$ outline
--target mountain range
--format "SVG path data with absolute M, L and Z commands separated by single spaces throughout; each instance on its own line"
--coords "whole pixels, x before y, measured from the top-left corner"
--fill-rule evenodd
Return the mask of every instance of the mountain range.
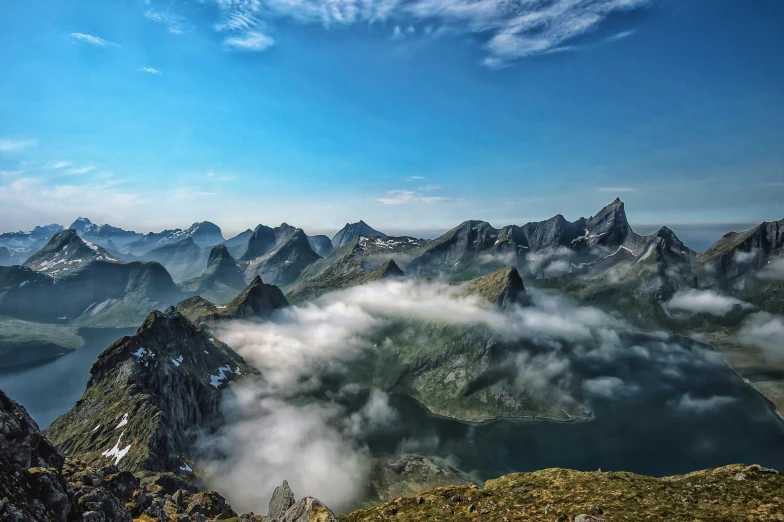
M 762 387 L 757 353 L 737 337 L 740 326 L 752 313 L 782 313 L 784 221 L 767 222 L 742 233 L 730 232 L 703 253 L 693 252 L 666 226 L 645 237 L 632 231 L 623 203 L 617 199 L 592 216 L 571 222 L 559 215 L 545 221 L 495 228 L 485 221 L 468 220 L 433 240 L 382 234 L 361 221 L 347 225 L 330 240 L 284 223 L 274 228 L 260 225 L 226 241 L 217 227 L 204 221 L 185 230 L 138 234 L 80 218 L 68 228 L 40 227 L 29 233 L 3 234 L 5 257 L 30 249 L 23 262 L 0 268 L 0 320 L 25 330 L 62 327 L 139 326 L 135 334 L 118 339 L 95 359 L 82 398 L 42 433 L 22 408 L 0 392 L 0 517 L 10 520 L 107 521 L 158 520 L 261 520 L 257 514 L 238 515 L 219 493 L 203 490 L 205 448 L 196 442 L 226 428 L 221 392 L 267 378 L 220 338 L 227 322 L 291 321 L 292 306 L 315 302 L 329 293 L 371 283 L 381 287 L 438 280 L 453 299 L 468 301 L 490 316 L 514 314 L 531 306 L 535 291 L 559 291 L 628 321 L 630 330 L 616 332 L 642 351 L 647 343 L 667 344 L 687 333 L 703 337 L 728 356 L 731 367 L 780 407 L 780 383 Z M 665 519 L 746 520 L 751 508 L 757 520 L 774 520 L 781 501 L 781 475 L 757 466 L 732 466 L 670 479 L 653 479 L 627 474 L 554 470 L 504 476 L 479 488 L 459 472 L 420 456 L 374 456 L 368 491 L 378 506 L 341 516 L 343 521 L 450 519 L 566 520 Z M 582 382 L 599 370 L 602 360 L 578 363 L 589 341 L 561 340 L 556 351 L 572 373 L 559 384 L 568 397 L 555 397 L 519 378 L 517 362 L 553 349 L 546 339 L 506 337 L 481 323 L 452 324 L 421 315 L 403 315 L 380 320 L 355 358 L 334 367 L 326 364 L 314 394 L 338 401 L 347 388 L 372 389 L 409 396 L 436 415 L 472 422 L 521 417 L 570 421 L 592 417 Z M 308 496 L 298 501 L 285 481 L 272 495 L 267 521 L 338 520 L 326 505 Z M 731 311 L 720 318 L 704 312 L 686 313 L 670 305 L 683 292 L 705 292 L 731 300 Z M 1 348 L 4 360 L 26 365 L 57 354 L 57 343 L 44 354 L 31 353 L 28 344 Z M 704 349 L 695 340 L 690 349 Z
M 663 302 L 683 288 L 713 288 L 732 294 L 747 295 L 763 281 L 755 275 L 770 269 L 782 256 L 782 221 L 765 223 L 743 233 L 729 233 L 701 254 L 691 250 L 666 226 L 646 237 L 636 234 L 627 221 L 624 204 L 618 198 L 595 215 L 570 222 L 561 215 L 539 222 L 495 228 L 483 221 L 465 221 L 432 241 L 410 237 L 391 237 L 375 230 L 362 221 L 344 226 L 329 242 L 327 236 L 307 236 L 302 229 L 284 223 L 274 228 L 260 225 L 225 242 L 219 228 L 210 222 L 196 223 L 187 230 L 174 230 L 142 235 L 107 225 L 95 225 L 85 218 L 78 218 L 64 236 L 57 225 L 38 227 L 29 233 L 7 233 L 0 236 L 0 256 L 8 262 L 19 258 L 20 249 L 28 249 L 26 260 L 14 269 L 4 269 L 7 290 L 0 308 L 20 318 L 30 311 L 14 303 L 17 294 L 27 293 L 22 267 L 56 279 L 74 279 L 69 273 L 90 272 L 110 263 L 130 266 L 139 261 L 160 263 L 179 286 L 180 292 L 226 302 L 257 275 L 266 283 L 280 286 L 293 302 L 379 277 L 371 275 L 389 261 L 410 276 L 439 277 L 454 281 L 472 279 L 506 266 L 515 266 L 524 278 L 580 288 L 581 294 L 621 291 L 625 283 L 636 287 L 627 291 Z M 75 318 L 75 310 L 55 317 Z M 116 300 L 118 291 L 104 292 Z M 12 291 L 11 284 L 23 285 Z M 128 292 L 139 290 L 130 285 Z M 40 318 L 51 314 L 37 313 Z
M 783 255 L 784 221 L 767 222 L 742 233 L 730 232 L 703 253 L 693 252 L 666 226 L 645 237 L 634 232 L 627 220 L 624 203 L 617 198 L 593 216 L 570 222 L 560 215 L 544 221 L 495 228 L 485 221 L 468 220 L 433 240 L 382 234 L 361 221 L 347 225 L 330 240 L 324 236 L 307 236 L 302 229 L 284 223 L 274 228 L 260 225 L 225 242 L 219 228 L 208 222 L 195 223 L 190 229 L 140 235 L 80 218 L 70 228 L 57 232 L 59 226 L 38 227 L 31 233 L 4 234 L 5 241 L 18 249 L 54 234 L 21 264 L 0 268 L 0 318 L 18 330 L 27 321 L 45 322 L 53 328 L 138 326 L 152 310 L 164 310 L 190 297 L 201 299 L 180 308 L 198 323 L 213 324 L 225 317 L 239 317 L 244 305 L 225 308 L 249 286 L 272 286 L 278 294 L 271 308 L 310 301 L 330 292 L 376 281 L 397 278 L 434 278 L 454 282 L 475 280 L 511 267 L 527 285 L 541 289 L 555 289 L 611 312 L 621 314 L 642 330 L 662 328 L 673 332 L 716 331 L 726 318 L 703 312 L 688 313 L 670 306 L 671 299 L 686 292 L 715 292 L 735 302 L 734 329 L 715 342 L 737 343 L 737 327 L 753 310 L 775 314 L 784 311 Z M 0 337 L 0 349 L 8 361 L 31 362 L 75 349 L 70 330 L 61 343 L 54 342 L 51 328 L 39 334 L 49 347 L 37 354 L 27 348 L 37 335 L 28 329 L 21 344 L 19 335 Z M 749 374 L 753 373 L 755 364 L 748 365 Z

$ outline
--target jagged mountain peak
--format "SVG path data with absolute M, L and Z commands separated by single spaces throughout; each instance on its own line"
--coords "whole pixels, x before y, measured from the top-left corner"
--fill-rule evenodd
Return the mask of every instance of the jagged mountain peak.
M 181 301 L 177 306 L 177 311 L 195 324 L 200 324 L 212 325 L 222 320 L 235 319 L 256 319 L 269 316 L 274 310 L 288 306 L 288 302 L 282 291 L 276 286 L 263 283 L 261 277 L 257 276 L 233 299 L 224 305 L 219 306 L 199 296 L 195 296 Z
M 375 274 L 377 274 L 378 279 L 384 279 L 392 277 L 401 277 L 405 275 L 404 271 L 401 269 L 393 259 L 390 259 L 375 271 Z
M 320 256 L 313 251 L 307 236 L 302 229 L 286 226 L 286 228 L 277 227 L 274 232 L 274 237 L 265 236 L 261 241 L 254 243 L 253 237 L 249 243 L 248 250 L 242 260 L 248 262 L 245 272 L 246 278 L 251 279 L 256 275 L 262 276 L 265 280 L 278 285 L 287 285 L 296 280 L 308 266 L 320 259 Z M 270 240 L 274 240 L 273 244 L 269 247 Z M 257 252 L 263 252 L 259 256 Z
M 151 312 L 134 335 L 121 338 L 101 353 L 92 367 L 86 391 L 73 409 L 55 421 L 47 432 L 56 444 L 70 455 L 82 458 L 89 463 L 111 463 L 130 471 L 167 471 L 182 473 L 182 461 L 191 454 L 196 430 L 212 431 L 220 425 L 220 389 L 246 374 L 254 372 L 236 352 L 209 333 L 193 324 L 170 306 L 167 310 Z
M 260 223 L 254 230 L 247 243 L 247 247 L 241 258 L 244 261 L 250 261 L 265 254 L 274 247 L 277 241 L 275 230 Z
M 62 276 L 80 269 L 94 261 L 104 261 L 116 263 L 122 263 L 101 247 L 81 238 L 74 229 L 69 228 L 53 236 L 45 246 L 26 261 L 23 265 L 40 272 L 55 276 Z
M 236 311 L 235 314 L 238 318 L 244 318 L 257 317 L 267 315 L 273 310 L 288 306 L 288 302 L 283 294 L 277 286 L 265 284 L 257 274 L 253 279 L 249 285 L 233 300 L 226 306 Z
M 72 229 L 79 231 L 86 229 L 94 225 L 89 218 L 79 217 L 67 228 Z
M 227 248 L 224 244 L 220 244 L 213 247 L 210 252 L 208 259 L 208 266 L 216 265 L 225 262 L 233 262 L 234 259 L 229 252 Z
M 333 247 L 336 248 L 348 243 L 355 237 L 360 236 L 378 236 L 384 238 L 388 237 L 387 235 L 374 229 L 362 220 L 355 223 L 348 223 L 339 231 L 333 236 L 332 241 Z
M 521 276 L 515 267 L 512 266 L 503 268 L 489 274 L 472 280 L 467 283 L 467 287 L 471 293 L 475 293 L 481 296 L 489 302 L 505 308 L 514 303 L 519 303 L 526 290 Z

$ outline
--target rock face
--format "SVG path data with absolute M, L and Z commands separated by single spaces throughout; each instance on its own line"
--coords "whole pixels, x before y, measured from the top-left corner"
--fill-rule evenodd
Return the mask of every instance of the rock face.
M 375 236 L 386 239 L 387 235 L 380 232 L 367 225 L 364 221 L 360 220 L 359 222 L 351 224 L 347 223 L 342 229 L 333 236 L 332 241 L 333 248 L 337 248 L 351 242 L 355 238 L 362 236 L 366 237 Z
M 514 304 L 520 304 L 525 291 L 525 287 L 522 279 L 516 268 L 512 267 L 508 267 L 470 281 L 467 285 L 468 292 L 478 294 L 488 301 L 502 308 L 506 308 Z
M 55 235 L 64 229 L 61 225 L 53 224 L 43 226 L 37 226 L 31 231 L 24 231 L 0 233 L 0 247 L 8 249 L 10 256 L 9 262 L 1 263 L 6 265 L 21 264 L 34 253 L 43 246 Z
M 730 232 L 724 236 L 699 256 L 699 260 L 709 268 L 706 278 L 708 284 L 713 283 L 724 289 L 730 289 L 735 286 L 742 286 L 744 277 L 766 267 L 771 260 L 783 258 L 782 249 L 784 245 L 784 220 L 772 222 L 765 222 L 745 232 L 740 233 Z
M 308 266 L 319 260 L 320 256 L 312 250 L 307 237 L 302 229 L 292 227 L 284 223 L 274 230 L 275 238 L 275 244 L 261 255 L 252 259 L 247 259 L 252 251 L 250 243 L 244 258 L 249 260 L 245 273 L 246 278 L 251 279 L 257 275 L 271 284 L 286 285 L 295 281 Z
M 87 240 L 100 245 L 106 248 L 120 248 L 141 238 L 142 234 L 132 231 L 128 231 L 107 224 L 97 225 L 93 223 L 87 218 L 79 217 L 67 228 L 75 230 L 80 237 Z
M 244 254 L 247 248 L 249 240 L 253 234 L 253 230 L 249 229 L 227 240 L 223 243 L 227 248 L 232 256 L 236 259 L 241 258 Z
M 180 229 L 166 230 L 159 232 L 151 232 L 132 242 L 128 243 L 120 249 L 122 253 L 138 256 L 142 256 L 156 249 L 177 243 L 190 238 L 196 245 L 202 248 L 209 248 L 224 241 L 220 228 L 216 225 L 210 222 L 197 222 L 185 230 Z
M 317 235 L 315 236 L 308 236 L 308 241 L 313 251 L 316 252 L 319 256 L 324 257 L 328 256 L 333 250 L 334 248 L 331 241 L 327 236 L 323 235 Z
M 103 261 L 113 263 L 120 263 L 119 259 L 113 257 L 104 249 L 79 237 L 73 229 L 66 229 L 56 235 L 40 250 L 26 261 L 24 266 L 55 277 L 60 277 L 79 270 L 94 261 Z
M 293 493 L 289 486 L 288 482 L 284 480 L 282 484 L 275 489 L 269 504 L 267 518 L 271 522 L 280 522 L 283 518 L 287 511 L 295 502 Z
M 337 517 L 323 503 L 316 499 L 311 497 L 306 497 L 295 502 L 294 494 L 290 488 L 287 481 L 284 480 L 282 484 L 275 489 L 269 504 L 268 513 L 264 521 L 271 522 L 337 522 Z
M 209 253 L 206 249 L 201 248 L 191 237 L 186 237 L 178 242 L 165 245 L 145 253 L 141 258 L 147 261 L 154 261 L 163 265 L 172 276 L 175 281 L 183 281 L 200 275 L 208 259 Z
M 244 375 L 256 373 L 233 350 L 193 324 L 170 307 L 166 312 L 151 312 L 134 336 L 122 338 L 105 350 L 93 365 L 86 391 L 73 409 L 56 420 L 46 432 L 51 440 L 71 456 L 77 456 L 93 466 L 113 464 L 124 470 L 187 473 L 188 463 L 197 431 L 209 432 L 220 426 L 219 391 Z
M 3 498 L 0 502 L 0 519 L 11 521 L 52 521 L 65 522 L 68 518 L 70 503 L 67 495 L 68 486 L 62 475 L 64 458 L 43 436 L 35 423 L 23 408 L 0 391 L 0 494 Z
M 210 252 L 206 270 L 199 277 L 183 281 L 180 285 L 184 292 L 198 295 L 208 300 L 216 302 L 224 302 L 231 299 L 247 285 L 243 272 L 229 252 L 228 248 L 223 243 L 214 247 Z
M 282 517 L 281 522 L 337 522 L 337 518 L 331 510 L 317 499 L 310 497 L 306 497 L 301 499 L 291 506 Z
M 245 251 L 240 259 L 245 262 L 249 262 L 263 255 L 275 246 L 276 242 L 276 237 L 275 230 L 269 227 L 259 224 L 254 230 L 247 243 Z
M 138 324 L 150 310 L 177 302 L 183 297 L 166 270 L 159 263 L 122 263 L 108 255 L 102 248 L 82 240 L 70 229 L 57 235 L 37 254 L 30 259 L 27 266 L 0 267 L 0 314 L 28 320 L 59 321 L 77 318 L 87 324 L 103 321 L 102 326 L 122 326 Z
M 184 300 L 177 305 L 177 310 L 195 324 L 212 326 L 223 320 L 236 319 L 258 319 L 267 317 L 275 310 L 286 307 L 290 304 L 277 286 L 264 284 L 260 277 L 256 276 L 251 283 L 230 302 L 221 306 L 216 305 L 198 296 Z
M 375 270 L 363 269 L 362 262 L 363 247 L 360 238 L 355 238 L 352 242 L 335 250 L 330 257 L 312 265 L 311 269 L 305 272 L 301 280 L 291 287 L 289 295 L 292 302 L 298 302 L 317 297 L 330 292 L 393 277 L 401 277 L 405 275 L 394 260 L 388 260 Z
M 0 520 L 19 522 L 130 522 L 140 516 L 144 520 L 189 520 L 224 519 L 238 516 L 217 492 L 201 492 L 186 480 L 170 473 L 156 473 L 144 472 L 136 475 L 112 465 L 93 467 L 79 459 L 71 457 L 66 458 L 49 442 L 23 408 L 0 391 Z M 244 520 L 255 521 L 258 517 L 246 515 Z
M 210 247 L 223 242 L 224 240 L 221 230 L 217 225 L 208 221 L 194 223 L 189 229 L 184 232 L 185 237 L 191 238 L 195 243 L 201 247 Z

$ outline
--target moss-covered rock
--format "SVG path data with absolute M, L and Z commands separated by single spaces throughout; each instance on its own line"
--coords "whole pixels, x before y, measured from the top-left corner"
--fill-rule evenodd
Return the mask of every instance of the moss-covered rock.
M 561 469 L 548 469 L 530 473 L 516 473 L 488 481 L 483 488 L 472 486 L 438 488 L 413 497 L 395 499 L 377 507 L 353 512 L 340 517 L 341 522 L 365 522 L 383 520 L 395 520 L 400 522 L 501 520 L 511 522 L 591 521 L 595 522 L 638 521 L 784 521 L 784 475 L 756 466 L 733 465 L 674 477 L 656 478 L 620 472 L 583 472 Z

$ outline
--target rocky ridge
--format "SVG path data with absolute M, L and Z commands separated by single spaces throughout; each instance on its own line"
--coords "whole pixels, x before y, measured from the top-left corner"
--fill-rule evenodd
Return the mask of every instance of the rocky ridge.
M 198 295 L 181 301 L 177 306 L 177 311 L 195 324 L 200 325 L 213 326 L 221 321 L 232 319 L 257 319 L 267 317 L 275 310 L 288 306 L 288 301 L 281 291 L 277 286 L 265 284 L 257 275 L 250 284 L 231 301 L 223 305 L 216 305 Z
M 46 431 L 48 437 L 69 455 L 79 457 L 89 464 L 99 467 L 112 463 L 123 470 L 169 472 L 189 477 L 193 455 L 192 445 L 199 431 L 208 433 L 218 428 L 222 422 L 219 405 L 221 389 L 241 378 L 258 373 L 229 347 L 190 322 L 172 307 L 163 312 L 151 312 L 135 335 L 121 338 L 104 351 L 93 365 L 85 394 L 70 411 L 56 420 Z

